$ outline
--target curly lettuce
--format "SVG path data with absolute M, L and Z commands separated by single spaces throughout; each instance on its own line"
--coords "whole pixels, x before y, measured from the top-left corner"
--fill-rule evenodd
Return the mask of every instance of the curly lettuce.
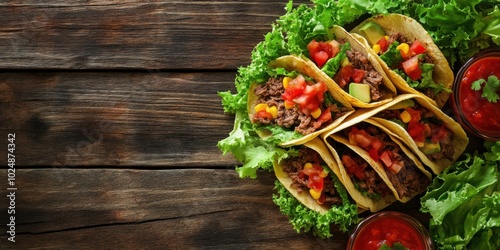
M 465 159 L 458 161 L 448 168 L 434 179 L 426 194 L 421 199 L 421 212 L 430 213 L 431 217 L 429 228 L 431 234 L 440 249 L 500 249 L 500 242 L 498 235 L 500 228 L 500 171 L 500 141 L 495 143 L 486 142 L 487 152 L 480 154 L 466 154 Z

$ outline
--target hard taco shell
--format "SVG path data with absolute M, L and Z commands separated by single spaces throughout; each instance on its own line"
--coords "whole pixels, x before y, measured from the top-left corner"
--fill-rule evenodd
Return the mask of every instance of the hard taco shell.
M 316 67 L 313 62 L 293 55 L 289 55 L 278 58 L 270 63 L 269 67 L 276 68 L 283 68 L 288 71 L 295 71 L 305 76 L 312 77 L 317 82 L 323 81 L 327 86 L 329 92 L 335 101 L 339 102 L 342 105 L 349 110 L 342 116 L 334 120 L 332 123 L 325 127 L 312 133 L 305 135 L 297 139 L 284 142 L 279 146 L 290 146 L 303 144 L 311 140 L 320 134 L 333 128 L 338 125 L 347 117 L 354 112 L 354 109 L 350 103 L 340 94 L 336 90 L 332 79 L 331 79 L 323 72 Z M 257 105 L 258 97 L 254 94 L 254 90 L 258 84 L 252 84 L 248 91 L 248 104 L 247 109 L 250 119 L 252 119 L 255 105 Z M 257 133 L 264 139 L 273 135 L 268 131 L 263 130 Z
M 442 121 L 446 128 L 448 128 L 453 134 L 451 142 L 455 149 L 453 156 L 453 160 L 449 160 L 445 158 L 435 161 L 429 159 L 419 148 L 408 132 L 402 127 L 396 123 L 382 118 L 375 117 L 370 118 L 382 125 L 396 135 L 400 139 L 419 157 L 421 161 L 431 169 L 435 174 L 439 174 L 459 158 L 467 147 L 469 140 L 466 133 L 458 123 L 444 113 L 438 108 L 427 101 L 428 100 L 421 95 L 415 94 L 405 94 L 397 97 L 390 103 L 389 103 L 370 111 L 371 116 L 381 111 L 391 107 L 407 99 L 413 99 L 421 105 L 431 111 L 435 115 L 438 120 Z
M 386 73 L 398 90 L 404 93 L 410 93 L 422 95 L 427 101 L 440 108 L 443 107 L 451 94 L 451 92 L 440 91 L 435 101 L 419 91 L 409 86 L 405 79 L 390 69 L 388 65 L 371 49 L 373 47 L 359 33 L 359 29 L 365 24 L 372 21 L 376 23 L 383 28 L 387 36 L 395 33 L 399 33 L 403 34 L 405 38 L 411 41 L 417 40 L 426 47 L 426 55 L 430 57 L 435 66 L 433 73 L 433 78 L 434 82 L 443 84 L 447 89 L 451 89 L 454 79 L 454 75 L 445 56 L 433 41 L 428 32 L 415 20 L 407 16 L 399 14 L 390 14 L 386 15 L 378 15 L 365 20 L 350 31 L 367 49 L 371 54 L 375 56 Z
M 366 47 L 350 34 L 343 28 L 339 26 L 335 26 L 330 29 L 330 31 L 334 36 L 336 40 L 344 40 L 349 42 L 352 50 L 357 51 L 364 55 L 369 61 L 377 72 L 381 74 L 383 78 L 381 88 L 385 88 L 386 92 L 379 100 L 370 102 L 370 103 L 363 102 L 354 97 L 344 90 L 336 83 L 334 87 L 336 91 L 342 94 L 353 106 L 361 108 L 369 108 L 379 106 L 391 101 L 397 92 L 396 88 L 389 78 L 386 74 L 383 68 L 378 60 L 376 56 L 369 52 Z
M 297 200 L 310 209 L 323 214 L 330 210 L 326 206 L 322 206 L 315 201 L 308 192 L 299 193 L 296 189 L 292 187 L 292 179 L 288 175 L 283 169 L 279 162 L 275 161 L 273 165 L 274 172 L 277 178 L 284 186 Z M 340 171 L 338 166 L 336 162 L 333 158 L 329 151 L 324 144 L 319 138 L 315 138 L 302 145 L 314 150 L 319 153 L 319 154 L 323 160 L 333 172 L 329 174 L 335 174 L 343 184 L 342 179 L 340 176 Z M 358 213 L 364 211 L 367 207 L 360 206 Z

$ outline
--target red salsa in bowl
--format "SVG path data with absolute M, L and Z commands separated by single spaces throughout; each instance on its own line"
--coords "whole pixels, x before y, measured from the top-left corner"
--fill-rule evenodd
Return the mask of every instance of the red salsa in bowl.
M 489 140 L 500 140 L 500 47 L 498 47 L 480 52 L 465 63 L 459 71 L 455 79 L 453 87 L 452 104 L 456 118 L 461 125 L 471 133 L 481 138 Z
M 399 245 L 407 249 L 416 250 L 424 250 L 435 249 L 431 238 L 428 232 L 420 222 L 414 218 L 403 213 L 388 211 L 386 212 L 380 212 L 372 215 L 363 220 L 355 229 L 348 242 L 347 249 L 350 250 L 377 250 L 384 247 L 392 248 Z

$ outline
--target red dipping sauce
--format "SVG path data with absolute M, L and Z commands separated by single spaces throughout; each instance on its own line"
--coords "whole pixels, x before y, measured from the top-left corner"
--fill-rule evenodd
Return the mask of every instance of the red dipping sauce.
M 369 217 L 361 222 L 350 237 L 347 248 L 349 250 L 378 250 L 384 243 L 391 248 L 396 241 L 408 249 L 415 250 L 422 250 L 433 249 L 433 243 L 426 229 L 414 218 L 402 213 L 396 212 L 380 212 Z
M 500 79 L 500 48 L 496 48 L 481 52 L 466 62 L 457 75 L 455 81 L 453 88 L 454 93 L 452 97 L 452 102 L 457 119 L 465 129 L 477 136 L 489 140 L 500 140 L 500 99 L 495 102 L 490 102 L 485 98 L 482 95 L 485 84 L 483 83 L 480 90 L 473 90 L 470 85 L 477 80 L 482 79 L 487 80 L 489 76 L 494 75 Z M 496 93 L 500 95 L 500 90 Z

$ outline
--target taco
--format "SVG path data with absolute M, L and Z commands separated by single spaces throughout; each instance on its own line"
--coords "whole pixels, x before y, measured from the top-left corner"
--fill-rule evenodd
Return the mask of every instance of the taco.
M 420 95 L 412 94 L 405 94 L 397 97 L 390 103 L 377 108 L 370 111 L 373 120 L 381 124 L 397 135 L 420 159 L 427 166 L 436 174 L 440 173 L 446 168 L 458 159 L 466 148 L 468 143 L 468 138 L 462 127 L 455 121 L 444 113 L 438 108 L 430 103 Z
M 430 183 L 432 175 L 424 167 L 415 155 L 395 137 L 393 133 L 372 119 L 369 118 L 350 127 L 344 128 L 340 131 L 333 130 L 324 137 L 327 141 L 330 136 L 335 140 L 348 145 L 353 151 L 367 159 L 371 158 L 371 165 L 381 178 L 389 187 L 393 193 L 396 199 L 404 203 L 416 196 L 424 192 Z M 351 163 L 345 162 L 344 167 L 349 168 Z M 352 170 L 353 173 L 361 170 Z
M 297 154 L 280 161 L 275 161 L 273 165 L 275 175 L 284 187 L 301 203 L 312 210 L 323 214 L 328 212 L 333 207 L 340 207 L 355 203 L 350 200 L 342 182 L 338 177 L 340 173 L 338 166 L 328 150 L 319 138 L 315 138 L 302 145 L 296 146 L 297 150 Z M 358 212 L 365 210 L 361 206 Z
M 378 106 L 391 101 L 396 94 L 396 88 L 387 76 L 382 67 L 374 55 L 367 50 L 363 45 L 340 26 L 335 26 L 330 29 L 332 39 L 327 41 L 320 41 L 312 40 L 308 45 L 309 56 L 313 62 L 335 82 L 335 90 L 343 95 L 354 107 L 367 108 Z
M 288 146 L 302 144 L 339 124 L 350 114 L 354 112 L 353 107 L 347 102 L 343 96 L 336 92 L 332 80 L 316 68 L 313 63 L 295 56 L 283 56 L 270 63 L 270 76 L 266 83 L 259 84 L 255 83 L 250 86 L 248 93 L 248 112 L 251 122 L 260 126 L 258 130 L 259 135 L 265 139 L 274 136 L 278 137 L 278 144 L 282 146 Z
M 339 167 L 340 175 L 341 179 L 351 196 L 361 207 L 365 207 L 372 212 L 376 212 L 392 204 L 396 199 L 392 191 L 387 184 L 379 175 L 374 168 L 376 164 L 372 158 L 362 152 L 358 152 L 354 150 L 347 140 L 337 135 L 333 135 L 327 138 L 326 143 L 337 163 Z
M 409 17 L 398 14 L 389 14 L 387 15 L 380 15 L 369 18 L 358 25 L 351 31 L 354 37 L 361 41 L 367 47 L 371 54 L 375 55 L 391 80 L 398 90 L 404 93 L 412 93 L 424 95 L 427 101 L 435 105 L 440 108 L 444 106 L 450 95 L 454 77 L 453 73 L 446 58 L 433 41 L 431 37 L 425 29 L 415 20 Z

